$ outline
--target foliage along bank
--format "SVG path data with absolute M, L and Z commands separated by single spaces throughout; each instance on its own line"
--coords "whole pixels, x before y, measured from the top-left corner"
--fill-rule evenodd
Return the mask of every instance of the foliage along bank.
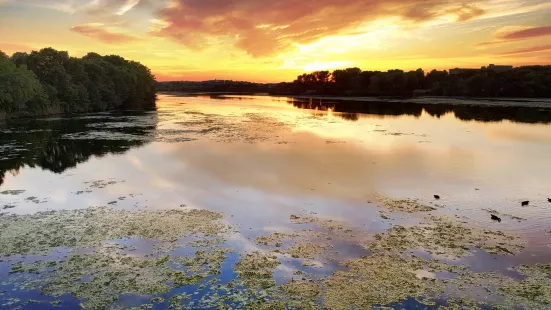
M 363 71 L 359 68 L 350 68 L 331 71 L 318 71 L 301 75 L 292 83 L 281 83 L 274 89 L 273 93 L 286 94 L 332 95 L 341 96 L 400 96 L 409 97 L 416 94 L 461 97 L 500 97 L 551 98 L 551 66 L 525 66 L 503 71 L 497 71 L 490 68 L 474 69 L 458 69 L 454 72 L 433 70 L 426 74 L 422 69 L 407 72 L 402 70 L 374 71 Z
M 47 115 L 64 113 L 68 114 L 128 109 L 155 109 L 156 93 L 156 80 L 147 67 L 135 61 L 129 61 L 117 55 L 102 56 L 95 53 L 89 53 L 82 58 L 70 57 L 67 52 L 55 50 L 51 48 L 46 48 L 39 51 L 34 51 L 30 53 L 15 53 L 11 57 L 0 51 L 0 118 Z

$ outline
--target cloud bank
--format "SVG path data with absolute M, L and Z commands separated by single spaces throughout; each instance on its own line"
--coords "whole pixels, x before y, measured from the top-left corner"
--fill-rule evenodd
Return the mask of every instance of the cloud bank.
M 174 0 L 170 6 L 158 12 L 158 19 L 164 21 L 168 26 L 155 32 L 156 35 L 173 39 L 191 48 L 201 48 L 209 44 L 209 38 L 233 42 L 234 46 L 245 51 L 255 57 L 272 55 L 290 47 L 294 43 L 307 44 L 323 37 L 339 34 L 343 31 L 360 26 L 366 22 L 385 17 L 399 17 L 404 20 L 416 23 L 428 21 L 444 16 L 452 16 L 457 22 L 466 21 L 484 14 L 484 10 L 474 3 L 440 0 L 321 0 L 315 1 L 293 0 L 266 1 L 262 0 L 242 0 L 238 1 L 218 0 Z

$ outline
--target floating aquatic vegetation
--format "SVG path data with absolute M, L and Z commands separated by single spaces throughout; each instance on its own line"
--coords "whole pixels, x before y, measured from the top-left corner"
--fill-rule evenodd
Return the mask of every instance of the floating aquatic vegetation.
M 244 257 L 236 264 L 235 270 L 240 278 L 247 287 L 256 288 L 261 288 L 265 289 L 273 286 L 277 283 L 272 278 L 274 270 L 280 263 L 275 256 L 257 251 L 244 255 Z
M 511 268 L 510 269 L 519 273 L 526 277 L 520 281 L 515 281 L 509 278 L 504 281 L 501 279 L 499 288 L 497 290 L 498 294 L 503 295 L 510 306 L 521 305 L 527 309 L 551 309 L 551 280 L 550 276 L 551 272 L 551 264 L 538 265 L 528 266 L 524 265 Z
M 303 224 L 314 223 L 316 226 L 324 228 L 332 231 L 335 230 L 342 230 L 344 226 L 345 225 L 341 222 L 335 220 L 321 219 L 318 217 L 306 215 L 307 216 L 300 216 L 292 215 L 291 214 L 290 219 L 294 224 Z
M 110 185 L 113 185 L 119 183 L 119 182 L 112 180 L 106 181 L 108 180 L 96 180 L 92 181 L 83 183 L 86 184 L 90 184 L 89 187 L 90 188 L 104 188 Z
M 319 287 L 320 295 L 314 305 L 331 309 L 360 309 L 399 303 L 409 298 L 416 298 L 418 302 L 430 306 L 435 306 L 434 299 L 446 298 L 445 306 L 449 309 L 478 309 L 485 302 L 466 297 L 445 294 L 447 288 L 454 285 L 459 291 L 482 287 L 486 287 L 486 293 L 499 300 L 499 291 L 511 295 L 509 305 L 528 305 L 530 309 L 542 305 L 543 301 L 531 304 L 517 296 L 546 296 L 542 289 L 533 283 L 543 283 L 539 279 L 525 284 L 501 275 L 495 275 L 498 280 L 491 282 L 494 287 L 487 286 L 489 274 L 471 272 L 467 266 L 446 264 L 436 259 L 430 260 L 423 259 L 411 254 L 407 250 L 423 250 L 434 255 L 435 258 L 464 257 L 477 248 L 499 255 L 511 255 L 522 250 L 521 242 L 516 238 L 497 231 L 470 227 L 463 223 L 443 217 L 429 216 L 424 219 L 420 225 L 411 227 L 395 226 L 383 233 L 379 234 L 369 243 L 364 243 L 366 248 L 376 252 L 370 256 L 348 260 L 344 265 L 347 271 L 337 271 L 327 278 L 317 282 L 305 279 L 305 283 L 310 283 Z M 343 234 L 331 229 L 331 225 L 318 225 L 323 231 L 302 230 L 300 234 L 290 233 L 283 234 L 275 233 L 257 238 L 257 242 L 270 245 L 276 242 L 293 242 L 287 249 L 275 249 L 280 253 L 291 253 L 295 257 L 311 257 L 318 254 L 320 260 L 331 259 L 330 254 L 325 252 L 323 247 L 310 242 L 314 239 L 336 238 L 342 241 L 354 242 L 361 232 L 342 228 Z M 292 215 L 290 221 L 300 224 L 310 223 L 318 224 L 319 218 L 312 216 L 302 216 Z M 293 275 L 309 277 L 301 270 Z M 444 271 L 448 273 L 446 277 L 435 275 Z M 293 281 L 273 289 L 282 289 Z M 280 304 L 270 303 L 277 308 Z M 496 302 L 491 304 L 502 305 Z
M 220 268 L 221 263 L 225 258 L 226 249 L 215 248 L 208 254 L 204 252 L 195 257 L 188 258 L 190 262 L 194 262 L 201 265 L 202 270 L 194 269 L 192 264 L 183 268 L 178 264 L 183 257 L 175 258 L 167 255 L 156 257 L 139 257 L 120 253 L 111 249 L 100 249 L 92 253 L 80 254 L 73 254 L 64 261 L 54 264 L 50 262 L 25 265 L 19 262 L 11 268 L 17 272 L 23 272 L 41 274 L 38 278 L 31 277 L 18 283 L 26 289 L 40 289 L 42 293 L 56 297 L 68 293 L 82 301 L 81 306 L 86 309 L 104 309 L 117 301 L 120 295 L 125 294 L 145 295 L 146 296 L 166 294 L 174 287 L 200 283 L 208 274 Z M 164 302 L 162 297 L 156 297 L 150 300 L 154 303 Z M 88 281 L 82 281 L 85 277 Z M 47 271 L 45 267 L 50 267 Z
M 321 253 L 327 249 L 327 245 L 321 245 L 309 242 L 305 242 L 303 243 L 297 243 L 287 249 L 282 253 L 290 254 L 294 258 L 312 258 L 316 255 Z
M 294 298 L 311 300 L 315 300 L 320 296 L 321 292 L 321 288 L 320 284 L 305 280 L 294 280 L 281 286 L 282 290 Z
M 221 221 L 222 215 L 213 211 L 180 209 L 161 211 L 126 211 L 98 207 L 81 210 L 46 212 L 29 215 L 0 216 L 0 255 L 6 256 L 11 264 L 10 279 L 21 289 L 39 289 L 44 294 L 56 297 L 67 293 L 79 299 L 84 309 L 99 309 L 115 305 L 121 295 L 133 294 L 147 297 L 146 304 L 136 309 L 146 309 L 167 301 L 170 309 L 216 308 L 221 309 L 318 309 L 322 307 L 333 309 L 369 308 L 397 303 L 413 297 L 425 305 L 435 306 L 433 300 L 445 296 L 448 300 L 445 306 L 451 309 L 478 308 L 481 302 L 448 294 L 447 289 L 454 286 L 461 292 L 473 287 L 484 288 L 489 295 L 502 297 L 504 306 L 514 305 L 532 309 L 545 309 L 549 305 L 550 287 L 548 275 L 551 269 L 548 265 L 522 266 L 512 269 L 526 277 L 520 281 L 499 274 L 471 272 L 466 266 L 448 264 L 411 255 L 407 250 L 424 250 L 438 258 L 445 256 L 464 257 L 477 247 L 499 255 L 509 255 L 522 249 L 518 240 L 501 232 L 470 227 L 463 223 L 442 217 L 428 216 L 420 225 L 411 227 L 396 226 L 376 236 L 374 242 L 361 244 L 375 252 L 369 256 L 347 259 L 343 265 L 347 269 L 334 272 L 325 278 L 318 278 L 305 269 L 294 272 L 292 280 L 278 285 L 273 275 L 281 263 L 273 253 L 259 252 L 243 253 L 233 269 L 237 277 L 224 284 L 218 276 L 231 250 L 217 246 L 232 229 Z M 340 221 L 321 219 L 314 215 L 301 216 L 290 216 L 292 223 L 317 225 L 316 230 L 306 229 L 295 232 L 277 232 L 256 238 L 257 243 L 276 247 L 278 252 L 300 258 L 316 258 L 323 262 L 333 257 L 326 250 L 330 245 L 329 240 L 353 243 L 364 237 L 363 232 L 349 229 Z M 123 245 L 112 245 L 119 239 L 130 237 L 157 240 L 162 244 L 154 244 L 153 253 L 144 256 L 130 254 Z M 47 254 L 57 247 L 67 247 L 71 251 L 58 261 L 45 260 L 27 264 L 9 255 Z M 195 246 L 194 254 L 182 257 L 176 256 L 170 251 L 182 246 Z M 195 294 L 169 294 L 173 288 L 194 285 Z M 451 274 L 444 278 L 436 274 L 444 271 Z
M 324 299 L 324 306 L 331 309 L 369 309 L 374 305 L 384 305 L 404 300 L 410 297 L 416 298 L 443 292 L 444 287 L 433 278 L 419 277 L 415 271 L 423 270 L 425 262 L 418 258 L 404 258 L 397 254 L 379 253 L 368 257 L 350 260 L 344 264 L 349 270 L 336 272 L 327 279 L 324 284 L 326 288 Z
M 106 241 L 130 237 L 152 239 L 167 243 L 163 250 L 173 249 L 182 245 L 176 242 L 180 238 L 199 235 L 203 238 L 218 236 L 215 240 L 224 241 L 219 236 L 229 231 L 229 226 L 220 222 L 221 214 L 204 210 L 193 210 L 143 211 L 137 212 L 112 210 L 105 208 L 91 208 L 83 210 L 46 212 L 29 215 L 3 217 L 0 223 L 1 228 L 0 239 L 1 255 L 7 255 L 12 262 L 9 282 L 24 290 L 38 289 L 44 294 L 56 297 L 69 294 L 80 300 L 83 309 L 103 309 L 113 304 L 122 294 L 130 294 L 150 296 L 167 294 L 173 287 L 198 284 L 209 275 L 219 274 L 221 266 L 231 250 L 212 245 L 198 250 L 193 257 L 176 257 L 165 255 L 158 249 L 145 257 L 132 255 L 122 252 L 128 247 L 112 245 Z M 46 254 L 58 246 L 68 247 L 70 252 L 58 261 L 42 260 L 29 264 L 8 255 L 17 254 Z M 77 251 L 84 248 L 84 252 Z
M 211 274 L 215 274 L 219 273 L 220 268 L 227 256 L 227 253 L 233 252 L 233 249 L 219 248 L 215 248 L 210 250 L 205 250 L 201 249 L 197 251 L 193 257 L 177 257 L 175 261 L 187 267 L 187 271 L 196 274 L 207 272 Z
M 439 255 L 461 257 L 469 255 L 471 248 L 481 248 L 492 254 L 510 255 L 520 251 L 523 247 L 520 245 L 520 241 L 515 237 L 506 235 L 502 232 L 472 228 L 462 224 L 455 222 L 443 217 L 432 216 L 425 219 L 424 225 L 411 227 L 395 226 L 384 233 L 375 235 L 375 241 L 365 246 L 367 249 L 375 251 L 403 252 L 407 250 L 424 250 L 434 255 Z
M 381 217 L 381 218 L 386 220 L 390 219 L 390 215 L 388 213 L 381 211 L 379 211 L 379 213 Z
M 27 190 L 7 190 L 0 192 L 0 195 L 19 195 L 25 192 Z
M 0 255 L 27 254 L 46 254 L 56 247 L 79 248 L 87 248 L 101 245 L 106 240 L 111 240 L 129 237 L 137 237 L 169 243 L 168 249 L 178 245 L 178 239 L 194 234 L 202 234 L 206 236 L 216 236 L 230 231 L 230 227 L 220 221 L 222 214 L 204 210 L 196 210 L 186 211 L 182 210 L 148 211 L 137 212 L 131 211 L 112 210 L 105 207 L 97 207 L 80 210 L 42 212 L 31 215 L 14 215 L 0 217 Z
M 256 242 L 260 244 L 269 245 L 275 244 L 277 246 L 281 246 L 281 245 L 285 239 L 293 238 L 298 237 L 301 235 L 297 233 L 285 233 L 275 232 L 267 236 L 260 236 L 256 238 Z
M 400 211 L 409 213 L 420 212 L 428 212 L 436 210 L 434 207 L 426 205 L 420 203 L 416 200 L 406 199 L 399 200 L 381 196 L 377 198 L 380 206 L 393 211 Z

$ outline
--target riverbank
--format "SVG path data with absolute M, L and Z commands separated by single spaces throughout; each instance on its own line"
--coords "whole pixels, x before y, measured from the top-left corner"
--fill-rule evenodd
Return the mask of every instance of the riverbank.
M 85 309 L 369 309 L 373 308 L 414 309 L 490 309 L 548 309 L 551 284 L 546 275 L 550 269 L 549 226 L 550 219 L 548 157 L 551 144 L 550 125 L 458 119 L 449 113 L 437 116 L 408 108 L 402 110 L 400 117 L 363 114 L 354 122 L 346 113 L 295 108 L 288 99 L 264 96 L 182 97 L 160 95 L 157 113 L 112 113 L 7 123 L 0 131 L 0 171 L 4 171 L 0 197 L 0 308 Z
M 536 108 L 551 109 L 551 98 L 467 98 L 451 97 L 429 96 L 417 97 L 405 99 L 388 98 L 380 97 L 339 97 L 317 96 L 289 96 L 293 98 L 308 99 L 352 101 L 382 103 L 403 103 L 443 105 L 462 106 L 485 107 L 513 107 Z
M 40 117 L 50 117 L 54 116 L 65 115 L 64 110 L 60 107 L 55 107 L 57 108 L 52 108 L 39 111 L 32 113 L 27 112 L 29 111 L 19 111 L 12 113 L 8 113 L 5 111 L 0 110 L 0 121 L 5 121 L 15 119 L 33 118 Z
M 281 95 L 261 93 L 225 92 L 189 92 L 167 91 L 159 91 L 160 94 L 195 97 L 193 96 L 211 96 L 216 97 L 245 95 L 246 96 L 267 96 L 277 98 L 284 97 L 288 98 L 305 99 L 326 100 L 331 101 L 354 102 L 377 103 L 398 103 L 403 104 L 407 103 L 428 105 L 426 104 L 437 105 L 459 106 L 482 107 L 516 107 L 546 109 L 551 109 L 551 98 L 484 98 L 427 96 L 408 98 L 384 97 L 359 97 L 337 96 L 295 95 Z

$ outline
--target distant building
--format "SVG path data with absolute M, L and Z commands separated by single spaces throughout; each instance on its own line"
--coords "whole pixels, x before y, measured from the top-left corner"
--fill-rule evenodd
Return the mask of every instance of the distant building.
M 513 66 L 511 65 L 497 65 L 491 64 L 487 67 L 483 67 L 480 69 L 485 70 L 491 70 L 497 72 L 501 72 L 508 71 L 513 69 Z

